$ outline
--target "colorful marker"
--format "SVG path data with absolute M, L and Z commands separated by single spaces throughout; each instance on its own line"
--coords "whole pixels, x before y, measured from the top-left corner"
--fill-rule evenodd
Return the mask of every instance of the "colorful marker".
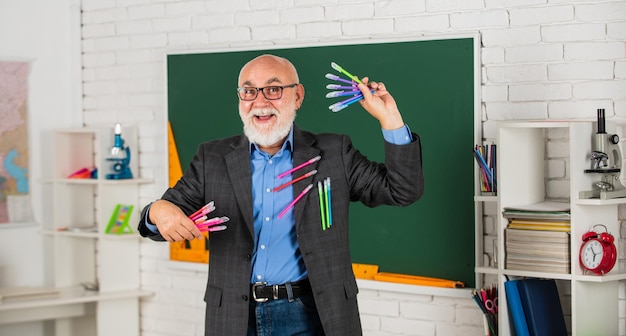
M 288 211 L 290 209 L 302 198 L 308 193 L 313 186 L 313 184 L 309 184 L 292 202 L 288 204 L 285 208 L 278 216 L 279 219 L 283 217 Z
M 274 192 L 281 190 L 290 185 L 307 178 L 317 173 L 317 170 L 313 170 L 293 180 L 283 184 L 273 189 L 273 193 Z
M 333 98 L 343 96 L 351 96 L 361 94 L 361 91 L 357 90 L 353 90 L 355 91 L 336 91 L 330 92 L 326 94 L 326 98 Z
M 347 80 L 335 75 L 331 74 L 326 74 L 325 77 L 329 79 L 346 83 L 351 84 L 357 85 L 355 84 L 358 84 L 354 81 Z
M 328 107 L 333 112 L 338 112 L 343 109 L 354 103 L 363 99 L 363 95 L 359 95 L 354 97 L 334 104 Z
M 319 199 L 320 211 L 320 215 L 322 227 L 322 230 L 326 230 L 326 224 L 325 207 L 325 203 L 323 197 L 323 191 L 322 182 L 318 180 L 317 185 Z
M 326 189 L 327 213 L 327 218 L 328 216 L 327 222 L 327 226 L 329 229 L 332 225 L 332 213 L 331 192 L 331 186 L 330 177 L 328 177 L 324 180 Z
M 307 166 L 311 164 L 320 160 L 321 158 L 321 156 L 317 156 L 289 170 L 278 175 L 277 178 L 282 178 L 287 175 L 297 170 Z
M 192 217 L 189 218 L 194 221 L 195 221 L 203 216 L 204 216 L 211 212 L 215 210 L 215 207 L 208 207 L 203 210 L 198 214 Z
M 359 79 L 358 77 L 354 76 L 340 66 L 334 62 L 331 62 L 331 67 L 336 70 L 344 74 L 353 80 L 360 84 L 363 84 Z
M 325 87 L 328 89 L 333 90 L 343 90 L 345 89 L 358 90 L 358 88 L 356 85 L 350 86 L 345 86 L 334 84 L 329 84 Z
M 204 227 L 208 227 L 220 224 L 222 224 L 229 221 L 229 218 L 224 216 L 225 217 L 216 217 L 209 220 L 204 221 L 199 223 L 195 223 L 198 228 Z
M 226 225 L 218 225 L 216 226 L 202 228 L 201 227 L 200 232 L 209 232 L 222 231 L 228 228 L 227 227 Z
M 215 210 L 214 202 L 212 201 L 205 205 L 189 216 L 190 219 L 195 220 Z

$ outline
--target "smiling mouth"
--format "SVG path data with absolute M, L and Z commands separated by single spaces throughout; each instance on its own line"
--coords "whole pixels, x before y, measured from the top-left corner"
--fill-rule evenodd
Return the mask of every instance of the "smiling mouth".
M 256 115 L 255 118 L 260 121 L 267 121 L 274 117 L 274 114 L 269 114 L 271 115 Z

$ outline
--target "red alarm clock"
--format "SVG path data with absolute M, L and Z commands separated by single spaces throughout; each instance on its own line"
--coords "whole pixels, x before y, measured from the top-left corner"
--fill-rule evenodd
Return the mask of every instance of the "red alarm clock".
M 593 226 L 592 230 L 582 235 L 583 244 L 581 246 L 579 256 L 580 264 L 583 269 L 600 275 L 608 273 L 615 265 L 617 257 L 616 247 L 614 241 L 614 236 L 609 233 L 605 225 L 599 224 Z M 605 228 L 605 232 L 599 233 L 595 232 L 595 227 L 600 226 Z

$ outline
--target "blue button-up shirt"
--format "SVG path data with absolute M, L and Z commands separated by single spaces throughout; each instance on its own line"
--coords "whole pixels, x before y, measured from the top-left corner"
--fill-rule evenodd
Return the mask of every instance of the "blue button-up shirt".
M 275 192 L 273 189 L 291 180 L 291 174 L 279 179 L 277 176 L 293 167 L 292 155 L 293 149 L 293 127 L 285 142 L 279 151 L 272 156 L 260 150 L 255 144 L 251 144 L 250 151 L 250 161 L 252 173 L 252 192 L 255 246 L 252 263 L 251 283 L 260 282 L 266 282 L 270 284 L 282 284 L 288 282 L 292 282 L 307 278 L 307 272 L 297 242 L 293 207 L 289 210 L 279 219 L 278 214 L 282 212 L 293 199 L 293 189 L 291 185 Z M 406 126 L 396 130 L 382 130 L 385 141 L 399 145 L 411 143 L 412 139 L 410 129 Z M 150 223 L 145 223 L 153 232 L 157 232 L 156 226 Z
M 301 255 L 298 250 L 298 244 L 296 238 L 294 214 L 293 207 L 279 219 L 278 215 L 286 208 L 293 199 L 293 189 L 291 185 L 275 192 L 273 189 L 292 179 L 291 173 L 279 180 L 278 175 L 292 168 L 293 130 L 291 130 L 287 139 L 279 151 L 272 156 L 258 149 L 255 143 L 251 145 L 252 190 L 255 246 L 252 263 L 251 283 L 260 282 L 266 282 L 270 284 L 282 284 L 286 282 L 300 280 L 307 277 Z
M 257 145 L 251 144 L 251 158 L 254 226 L 255 242 L 255 251 L 252 261 L 251 283 L 260 282 L 266 282 L 270 284 L 282 284 L 288 282 L 292 282 L 307 278 L 307 272 L 297 242 L 293 206 L 280 220 L 277 215 L 284 210 L 293 199 L 293 189 L 291 185 L 276 192 L 271 190 L 293 179 L 291 173 L 280 179 L 277 176 L 293 167 L 292 155 L 293 149 L 293 128 L 280 150 L 272 156 L 258 149 Z M 406 144 L 412 141 L 410 130 L 406 126 L 397 130 L 383 130 L 383 136 L 386 141 L 395 144 Z

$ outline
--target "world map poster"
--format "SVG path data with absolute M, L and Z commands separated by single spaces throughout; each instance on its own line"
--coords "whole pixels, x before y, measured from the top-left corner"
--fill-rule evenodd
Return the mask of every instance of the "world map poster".
M 29 62 L 7 62 L 0 61 L 0 223 L 8 223 L 27 222 L 32 220 L 31 202 L 29 196 L 28 167 L 29 167 L 27 106 Z

